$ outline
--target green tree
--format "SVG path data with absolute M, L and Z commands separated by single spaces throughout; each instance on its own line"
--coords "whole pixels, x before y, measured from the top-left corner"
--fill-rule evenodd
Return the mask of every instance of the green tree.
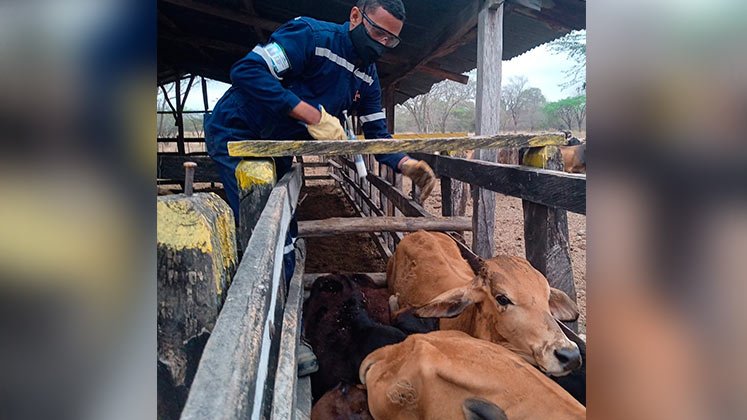
M 578 129 L 581 130 L 585 120 L 586 104 L 586 95 L 580 95 L 578 96 L 566 98 L 559 101 L 547 103 L 543 109 L 548 118 L 548 121 L 557 128 L 566 128 L 571 131 L 575 122 Z
M 560 86 L 564 88 L 575 87 L 579 93 L 585 91 L 586 87 L 586 30 L 580 30 L 571 32 L 564 36 L 548 43 L 549 50 L 555 54 L 566 54 L 574 63 L 572 67 L 564 72 L 567 78 Z

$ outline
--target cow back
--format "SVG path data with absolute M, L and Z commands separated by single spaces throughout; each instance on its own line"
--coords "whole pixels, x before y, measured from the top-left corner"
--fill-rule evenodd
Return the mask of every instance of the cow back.
M 457 331 L 437 331 L 432 333 L 411 335 L 404 342 L 380 349 L 368 356 L 361 366 L 361 373 L 367 388 L 370 413 L 377 419 L 417 418 L 463 418 L 462 406 L 467 399 L 479 398 L 492 402 L 502 409 L 510 420 L 539 418 L 570 419 L 585 419 L 585 408 L 560 387 L 521 358 L 503 347 L 483 340 L 479 340 Z
M 439 232 L 427 232 L 421 230 L 406 236 L 398 245 L 387 266 L 387 279 L 390 294 L 399 296 L 399 303 L 400 307 L 413 306 L 422 306 L 443 292 L 458 287 L 467 285 L 474 278 L 474 273 L 467 262 L 463 259 L 459 250 L 453 239 L 447 235 Z

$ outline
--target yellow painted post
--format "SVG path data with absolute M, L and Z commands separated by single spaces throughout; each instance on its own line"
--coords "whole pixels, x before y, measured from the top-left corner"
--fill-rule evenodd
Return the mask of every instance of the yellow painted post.
M 160 412 L 181 404 L 178 393 L 189 387 L 208 335 L 214 326 L 237 265 L 235 224 L 232 211 L 225 201 L 213 193 L 197 193 L 190 196 L 180 195 L 158 196 L 157 201 L 157 272 L 158 295 L 157 336 L 159 383 L 169 384 L 159 388 L 158 403 Z
M 266 159 L 245 159 L 240 162 L 235 171 L 239 192 L 240 201 L 237 234 L 240 250 L 240 254 L 246 246 L 270 194 L 277 181 L 275 166 L 273 160 Z

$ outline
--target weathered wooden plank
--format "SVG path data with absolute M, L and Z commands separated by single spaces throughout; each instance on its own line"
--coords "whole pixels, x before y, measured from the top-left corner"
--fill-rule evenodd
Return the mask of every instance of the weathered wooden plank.
M 297 363 L 296 356 L 298 347 L 300 343 L 300 332 L 303 297 L 303 274 L 306 250 L 304 241 L 299 239 L 296 243 L 296 262 L 295 271 L 291 279 L 283 315 L 282 327 L 272 404 L 272 419 L 292 419 L 297 406 L 296 383 L 297 385 Z
M 503 5 L 495 6 L 485 2 L 478 13 L 477 56 L 476 133 L 480 135 L 494 135 L 498 133 L 500 128 L 500 103 L 503 45 Z M 484 258 L 493 257 L 495 250 L 495 194 L 482 188 L 475 188 L 473 192 L 473 251 Z M 474 159 L 492 162 L 497 162 L 497 153 L 495 149 L 505 147 L 495 145 L 482 147 L 475 151 Z
M 312 400 L 310 376 L 306 376 L 298 379 L 296 390 L 297 396 L 297 407 L 295 415 L 295 420 L 306 420 L 310 419 L 312 404 Z
M 307 180 L 327 180 L 332 179 L 330 175 L 329 174 L 325 174 L 323 175 L 307 175 L 304 177 L 306 181 Z
M 184 162 L 191 161 L 197 163 L 195 170 L 194 179 L 195 182 L 221 182 L 215 162 L 209 156 L 191 156 L 166 155 L 158 153 L 157 157 L 157 179 L 184 180 Z
M 303 275 L 303 284 L 305 289 L 311 289 L 314 281 L 318 278 L 324 276 L 329 275 L 334 273 L 307 273 Z M 387 287 L 386 278 L 386 273 L 359 273 L 369 276 L 372 280 L 375 285 L 381 287 Z
M 262 404 L 273 385 L 271 372 L 268 367 L 270 357 L 271 331 L 279 329 L 279 319 L 274 318 L 277 311 L 278 291 L 281 286 L 282 260 L 284 241 L 291 216 L 292 200 L 298 200 L 295 190 L 300 183 L 300 172 L 297 165 L 273 189 L 248 244 L 211 337 L 206 346 L 181 419 L 210 419 L 260 418 L 263 414 Z
M 420 230 L 439 231 L 460 231 L 471 230 L 472 226 L 471 217 L 431 217 L 427 218 L 413 217 L 383 217 L 343 218 L 337 217 L 325 219 L 298 222 L 298 231 L 299 237 L 317 237 L 369 232 L 412 232 Z
M 355 184 L 353 180 L 349 177 L 343 173 L 342 178 L 347 184 L 352 186 L 355 192 L 371 210 L 376 216 L 383 216 L 384 214 L 380 209 L 375 206 L 371 198 L 360 186 Z
M 431 155 L 420 153 L 412 153 L 413 157 L 424 160 L 431 166 L 436 174 L 460 180 L 488 190 L 524 199 L 532 202 L 562 209 L 582 214 L 586 214 L 586 174 L 573 174 L 552 170 L 513 165 L 475 161 L 452 157 Z
M 554 208 L 524 200 L 523 199 L 524 221 L 524 235 L 526 255 L 527 260 L 539 271 L 544 274 L 551 286 L 566 292 L 575 302 L 576 296 L 569 247 L 567 216 L 566 210 Z M 544 152 L 545 160 L 542 164 L 548 169 L 563 170 L 563 165 L 562 157 L 557 146 L 548 146 Z M 577 322 L 567 324 L 572 330 L 577 331 Z
M 261 157 L 307 155 L 325 155 L 370 154 L 405 152 L 425 152 L 432 153 L 444 150 L 468 150 L 481 148 L 522 147 L 528 147 L 541 142 L 545 142 L 548 138 L 566 141 L 563 134 L 547 133 L 516 133 L 488 136 L 482 136 L 447 138 L 425 139 L 365 139 L 354 141 L 282 140 L 251 140 L 233 141 L 228 143 L 229 155 L 240 157 Z
M 325 168 L 329 166 L 329 162 L 303 162 L 303 167 L 306 168 Z

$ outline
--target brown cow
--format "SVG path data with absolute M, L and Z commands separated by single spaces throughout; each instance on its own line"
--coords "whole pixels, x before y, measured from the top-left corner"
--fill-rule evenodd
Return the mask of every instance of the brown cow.
M 368 410 L 367 397 L 366 391 L 354 385 L 342 384 L 338 384 L 335 388 L 324 394 L 314 405 L 310 416 L 311 420 L 373 420 Z
M 509 256 L 499 256 L 486 260 L 479 260 L 474 263 L 475 270 L 463 259 L 454 241 L 443 233 L 419 231 L 408 235 L 401 241 L 388 263 L 387 276 L 390 293 L 396 295 L 400 307 L 413 306 L 418 308 L 415 312 L 417 316 L 447 318 L 440 321 L 440 330 L 460 330 L 478 338 L 500 344 L 515 352 L 548 374 L 562 376 L 580 367 L 582 362 L 578 346 L 566 337 L 554 320 L 569 321 L 577 319 L 578 313 L 575 303 L 562 291 L 549 287 L 547 279 L 522 258 Z
M 437 331 L 432 333 L 411 335 L 403 342 L 382 348 L 370 354 L 362 363 L 360 369 L 361 382 L 366 385 L 370 412 L 374 419 L 450 419 L 468 418 L 549 419 L 584 419 L 586 409 L 556 384 L 520 357 L 502 346 L 472 337 L 458 331 Z M 474 412 L 480 400 L 487 401 L 485 415 L 469 417 L 468 411 Z M 493 414 L 488 414 L 493 403 Z
M 585 153 L 586 143 L 580 143 L 582 144 L 567 146 L 560 146 L 559 148 L 562 156 L 565 172 L 578 173 L 586 173 L 586 168 Z

